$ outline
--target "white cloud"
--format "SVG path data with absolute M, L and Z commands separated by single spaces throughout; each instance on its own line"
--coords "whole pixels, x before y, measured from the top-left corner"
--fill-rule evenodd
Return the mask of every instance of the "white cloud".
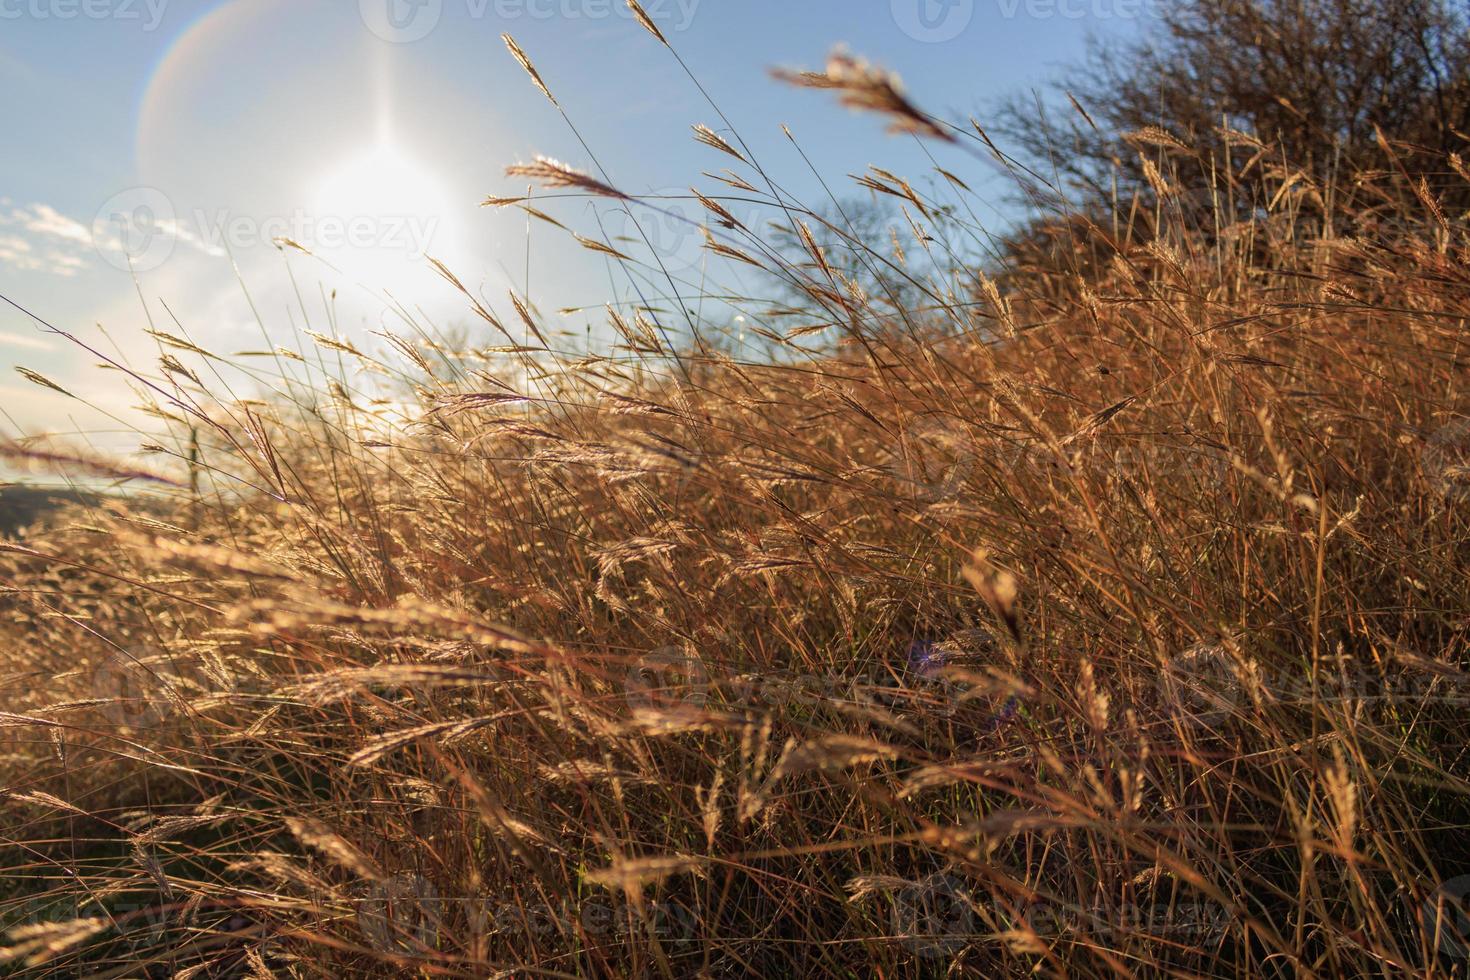
M 6 265 L 25 272 L 47 272 L 64 277 L 72 277 L 88 266 L 84 252 L 71 233 L 52 238 L 43 255 L 32 242 L 16 234 L 0 234 L 0 265 Z M 66 225 L 48 216 L 45 220 L 50 221 L 53 226 L 64 229 Z M 26 230 L 31 230 L 28 222 Z
M 9 206 L 9 211 L 0 211 L 0 226 L 8 226 L 13 232 L 0 235 L 0 263 L 24 272 L 43 272 L 70 278 L 89 267 L 88 258 L 95 244 L 90 229 L 46 204 L 16 207 L 7 199 L 0 199 L 0 206 Z
M 64 254 L 53 250 L 47 256 L 47 268 L 53 273 L 65 277 L 72 277 L 90 265 L 81 256 Z
M 44 269 L 44 264 L 32 252 L 29 243 L 18 239 L 7 239 L 0 242 L 0 264 L 8 265 L 23 271 L 40 271 Z
M 41 351 L 51 351 L 56 349 L 53 344 L 39 337 L 0 331 L 0 346 L 16 347 Z
M 92 235 L 89 229 L 45 204 L 34 204 L 32 208 L 32 214 L 23 226 L 28 230 L 37 234 L 55 237 L 89 246 L 92 244 Z
M 159 228 L 166 234 L 172 235 L 176 239 L 190 245 L 209 256 L 219 258 L 229 254 L 217 245 L 208 241 L 192 231 L 182 222 L 175 220 L 159 221 Z

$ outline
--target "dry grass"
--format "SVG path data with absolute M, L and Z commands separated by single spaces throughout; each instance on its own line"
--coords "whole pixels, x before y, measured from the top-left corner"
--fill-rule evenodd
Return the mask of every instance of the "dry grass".
M 552 351 L 565 336 L 517 298 L 528 342 L 491 350 L 406 334 L 290 353 L 347 370 L 264 404 L 229 399 L 175 369 L 147 381 L 168 430 L 148 464 L 197 489 L 76 509 L 57 526 L 0 549 L 7 656 L 0 691 L 1 920 L 9 927 L 0 962 L 24 976 L 555 976 L 1464 975 L 1462 918 L 1426 915 L 1440 885 L 1468 872 L 1466 710 L 1470 625 L 1470 396 L 1465 347 L 1470 251 L 1464 219 L 1439 214 L 1401 174 L 1377 174 L 1326 189 L 1286 172 L 1253 176 L 1262 206 L 1249 224 L 1199 230 L 1173 218 L 1169 168 L 1208 164 L 1151 145 L 1157 186 L 1102 220 L 1064 213 L 1001 265 L 977 262 L 961 177 L 919 183 L 876 172 L 864 186 L 901 199 L 923 245 L 864 241 L 781 195 L 731 132 L 700 130 L 744 198 L 760 194 L 804 256 L 710 207 L 712 251 L 761 265 L 805 302 L 738 300 L 764 357 L 673 315 L 687 295 L 612 313 L 617 349 L 587 356 Z M 988 153 L 983 135 L 939 124 L 884 86 L 894 123 Z M 546 160 L 518 171 L 616 202 L 611 184 Z M 685 284 L 626 261 L 630 273 L 671 293 Z M 875 274 L 863 285 L 846 277 L 838 252 Z M 884 78 L 844 61 L 847 83 Z M 1243 187 L 1228 169 L 1217 173 L 1222 195 Z

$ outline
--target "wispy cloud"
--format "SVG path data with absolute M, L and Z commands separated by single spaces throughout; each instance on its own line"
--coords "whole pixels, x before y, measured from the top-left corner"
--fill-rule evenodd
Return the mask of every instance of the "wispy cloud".
M 23 227 L 27 230 L 40 235 L 53 237 L 90 246 L 92 242 L 92 235 L 89 229 L 80 223 L 62 214 L 45 204 L 37 204 L 32 207 L 31 215 L 26 218 Z
M 38 336 L 33 336 L 4 331 L 0 331 L 0 347 L 13 347 L 41 351 L 52 351 L 56 349 L 54 344 Z
M 102 226 L 90 227 L 46 204 L 17 205 L 8 198 L 0 197 L 0 265 L 28 272 L 45 272 L 64 277 L 71 277 L 90 267 L 93 257 L 123 256 L 127 254 L 126 244 L 118 231 Z M 156 220 L 155 234 L 189 246 L 205 256 L 222 257 L 226 252 L 199 234 L 185 222 L 172 218 L 160 218 Z
M 37 256 L 31 243 L 23 238 L 13 235 L 0 235 L 0 263 L 24 271 L 43 271 L 46 267 L 41 258 Z
M 0 199 L 0 228 L 9 229 L 0 234 L 0 264 L 28 272 L 45 272 L 70 278 L 88 266 L 87 257 L 92 245 L 92 234 L 83 224 L 42 203 L 28 208 L 15 206 L 7 199 Z

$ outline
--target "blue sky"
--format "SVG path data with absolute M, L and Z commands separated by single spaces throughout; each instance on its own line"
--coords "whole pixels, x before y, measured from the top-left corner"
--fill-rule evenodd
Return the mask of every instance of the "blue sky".
M 673 58 L 631 20 L 618 0 L 0 0 L 0 122 L 7 146 L 0 164 L 0 295 L 144 368 L 158 352 L 143 331 L 152 322 L 221 353 L 293 343 L 302 328 L 359 336 L 395 324 L 394 300 L 437 326 L 471 325 L 463 299 L 426 268 L 425 254 L 441 259 L 492 307 L 505 310 L 507 289 L 523 292 L 556 324 L 579 336 L 589 318 L 556 311 L 614 300 L 626 289 L 600 260 L 543 223 L 527 232 L 524 214 L 476 207 L 485 196 L 523 192 L 502 170 L 541 152 L 589 168 L 591 156 L 505 51 L 500 33 L 516 36 L 613 182 L 627 191 L 679 193 L 732 162 L 689 138 L 692 123 L 725 127 Z M 857 195 L 845 177 L 872 164 L 915 176 L 931 166 L 914 141 L 885 136 L 877 120 L 847 115 L 821 93 L 788 89 L 767 77 L 772 66 L 819 67 L 838 42 L 899 73 L 917 102 L 961 122 L 1008 94 L 1044 84 L 1082 54 L 1087 37 L 1129 35 L 1147 23 L 1140 0 L 646 0 L 645 7 L 770 173 L 802 199 L 820 201 L 822 189 L 779 128 L 787 124 L 816 168 L 845 195 Z M 96 413 L 30 386 L 11 369 L 19 364 L 45 373 L 109 411 L 123 411 L 134 400 L 117 378 L 8 307 L 0 308 L 0 409 L 25 432 L 99 428 Z M 986 192 L 998 209 L 981 215 L 1003 223 L 1004 191 L 973 159 L 939 147 L 935 157 Z M 675 224 L 652 236 L 670 262 L 698 271 L 698 238 Z M 582 234 L 598 230 L 592 203 L 555 200 L 543 206 Z M 280 234 L 303 242 L 318 258 L 271 246 Z M 617 235 L 619 217 L 602 212 L 605 232 Z

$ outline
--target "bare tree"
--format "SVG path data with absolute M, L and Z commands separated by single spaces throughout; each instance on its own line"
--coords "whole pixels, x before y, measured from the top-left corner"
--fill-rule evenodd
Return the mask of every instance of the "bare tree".
M 1139 42 L 1094 46 L 1086 63 L 1064 78 L 1056 99 L 1020 98 L 1004 104 L 995 128 L 1032 168 L 1037 184 L 1096 201 L 1149 186 L 1144 160 L 1163 143 L 1162 129 L 1192 151 L 1198 166 L 1179 169 L 1175 176 L 1203 188 L 1210 184 L 1212 168 L 1243 172 L 1262 143 L 1272 148 L 1280 162 L 1327 183 L 1340 174 L 1372 169 L 1402 169 L 1434 186 L 1446 155 L 1470 141 L 1470 4 L 1464 0 L 1179 0 L 1162 8 L 1156 29 Z M 1126 134 L 1148 132 L 1143 146 Z M 1068 105 L 1064 93 L 1078 102 L 1081 112 Z

